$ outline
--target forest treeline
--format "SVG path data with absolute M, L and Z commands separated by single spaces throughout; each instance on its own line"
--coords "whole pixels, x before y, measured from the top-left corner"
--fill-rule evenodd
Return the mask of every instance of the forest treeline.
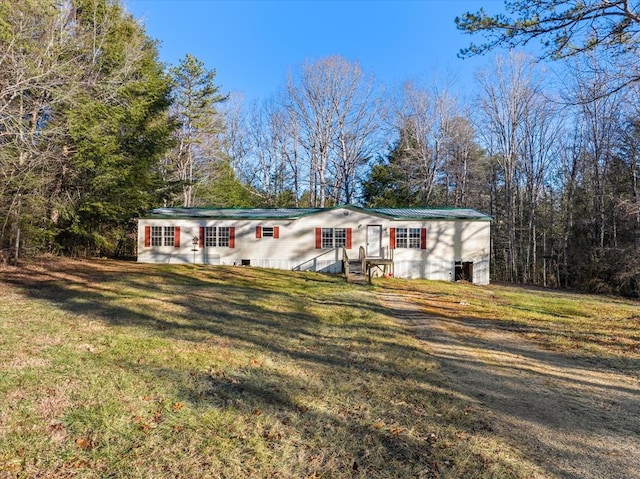
M 216 84 L 216 72 L 188 54 L 175 66 L 164 65 L 158 60 L 157 45 L 118 0 L 4 0 L 0 7 L 0 257 L 6 261 L 44 253 L 92 256 L 134 255 L 135 219 L 149 208 L 160 206 L 267 206 L 320 207 L 349 203 L 367 206 L 436 206 L 471 207 L 492 215 L 492 276 L 495 280 L 635 295 L 640 293 L 640 95 L 638 81 L 611 84 L 616 62 L 591 50 L 563 59 L 562 77 L 551 75 L 539 61 L 516 51 L 490 59 L 477 76 L 475 94 L 460 95 L 445 85 L 408 82 L 397 88 L 380 84 L 356 62 L 337 56 L 307 62 L 286 76 L 283 88 L 267 101 L 246 105 Z

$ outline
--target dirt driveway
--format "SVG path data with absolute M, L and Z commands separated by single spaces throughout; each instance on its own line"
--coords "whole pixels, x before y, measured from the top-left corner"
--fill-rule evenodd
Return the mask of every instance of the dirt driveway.
M 605 369 L 599 365 L 544 349 L 511 331 L 499 329 L 485 321 L 444 318 L 422 312 L 409 296 L 383 292 L 379 298 L 398 320 L 428 345 L 435 360 L 439 362 L 443 375 L 450 380 L 453 389 L 489 411 L 495 419 L 494 430 L 523 452 L 550 478 L 591 479 L 640 479 L 640 377 Z M 432 305 L 437 307 L 437 298 L 433 298 Z

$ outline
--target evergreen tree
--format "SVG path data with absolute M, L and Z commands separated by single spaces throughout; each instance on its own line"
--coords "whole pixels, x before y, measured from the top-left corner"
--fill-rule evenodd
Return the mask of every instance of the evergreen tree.
M 363 197 L 365 205 L 372 207 L 394 207 L 425 206 L 424 198 L 420 192 L 413 169 L 407 169 L 405 165 L 415 165 L 416 163 L 406 156 L 406 142 L 411 140 L 404 137 L 405 130 L 402 130 L 401 137 L 389 152 L 386 158 L 374 165 L 370 171 L 368 179 L 363 182 Z
M 157 58 L 155 45 L 117 0 L 5 0 L 0 5 L 0 60 L 3 66 L 0 76 L 0 143 L 0 165 L 7 181 L 0 186 L 0 216 L 5 218 L 0 235 L 0 245 L 5 251 L 36 251 L 62 249 L 72 253 L 111 254 L 133 215 L 156 203 L 154 192 L 157 188 L 159 158 L 167 146 L 172 127 L 166 112 L 169 105 L 169 82 Z
M 170 103 L 170 82 L 157 58 L 155 43 L 148 38 L 135 20 L 123 10 L 119 3 L 107 0 L 77 0 L 75 10 L 76 29 L 82 34 L 102 34 L 98 52 L 92 44 L 84 44 L 86 57 L 91 59 L 86 71 L 91 79 L 62 113 L 67 119 L 72 152 L 69 163 L 72 172 L 67 180 L 68 196 L 73 199 L 66 224 L 60 235 L 61 244 L 72 253 L 112 254 L 115 246 L 125 233 L 129 218 L 158 203 L 158 193 L 161 187 L 159 160 L 169 145 L 173 126 L 167 114 Z
M 194 206 L 197 202 L 196 194 L 199 183 L 207 180 L 208 175 L 217 167 L 226 168 L 222 158 L 219 135 L 223 128 L 222 119 L 216 107 L 228 98 L 220 92 L 220 87 L 215 84 L 215 70 L 207 70 L 202 62 L 188 53 L 179 63 L 179 65 L 170 69 L 173 86 L 173 101 L 172 112 L 179 126 L 175 134 L 176 145 L 164 161 L 168 179 L 177 181 L 181 187 L 181 204 L 186 207 Z M 170 198 L 169 203 L 176 202 Z

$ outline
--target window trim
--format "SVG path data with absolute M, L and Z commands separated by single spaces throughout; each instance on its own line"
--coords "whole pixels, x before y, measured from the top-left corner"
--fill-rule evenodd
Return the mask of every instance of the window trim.
M 226 226 L 213 225 L 209 226 L 200 226 L 200 233 L 199 248 L 235 248 L 235 226 Z
M 158 247 L 163 246 L 163 240 L 164 236 L 163 231 L 163 226 L 151 226 L 150 247 Z
M 154 248 L 171 247 L 180 248 L 180 226 L 172 225 L 174 226 L 154 224 L 156 225 L 146 225 L 144 231 L 144 246 L 148 248 Z
M 391 249 L 427 250 L 427 227 L 413 227 L 405 226 L 403 227 L 393 227 L 389 229 L 390 243 Z
M 352 247 L 352 228 L 348 227 L 316 227 L 315 238 L 315 245 L 316 249 L 328 250 L 340 248 L 351 249 Z
M 276 225 L 272 226 L 267 226 L 257 225 L 255 228 L 255 238 L 257 239 L 268 238 L 279 239 L 279 226 Z

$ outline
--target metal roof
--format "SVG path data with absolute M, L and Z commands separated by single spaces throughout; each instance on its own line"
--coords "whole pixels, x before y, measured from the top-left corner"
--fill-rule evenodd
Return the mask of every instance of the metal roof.
M 425 208 L 369 208 L 365 210 L 396 219 L 455 219 L 478 220 L 492 220 L 491 216 L 485 214 L 470 208 Z
M 147 212 L 146 218 L 206 218 L 229 219 L 293 219 L 318 213 L 329 210 L 343 208 L 386 217 L 397 220 L 433 220 L 437 219 L 448 220 L 492 220 L 491 216 L 485 214 L 469 208 L 430 208 L 426 207 L 406 208 L 363 208 L 351 205 L 345 205 L 328 208 L 178 208 L 166 207 L 156 208 Z
M 156 208 L 147 212 L 147 217 L 152 218 L 204 218 L 235 219 L 266 219 L 270 218 L 279 219 L 293 219 L 322 211 L 324 208 L 181 208 L 164 207 L 160 208 Z

